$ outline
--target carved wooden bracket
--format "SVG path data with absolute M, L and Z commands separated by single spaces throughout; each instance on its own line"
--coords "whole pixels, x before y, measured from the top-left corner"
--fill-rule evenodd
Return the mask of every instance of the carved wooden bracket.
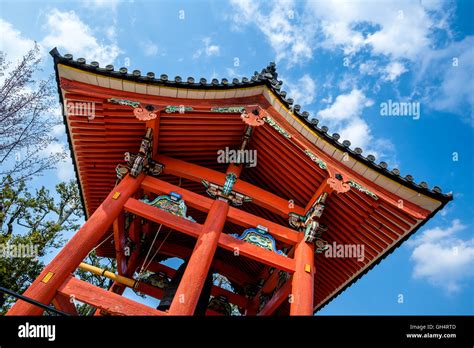
M 256 127 L 260 126 L 264 124 L 264 118 L 267 114 L 260 106 L 256 105 L 254 106 L 247 106 L 241 115 L 241 119 L 248 125 L 251 126 Z

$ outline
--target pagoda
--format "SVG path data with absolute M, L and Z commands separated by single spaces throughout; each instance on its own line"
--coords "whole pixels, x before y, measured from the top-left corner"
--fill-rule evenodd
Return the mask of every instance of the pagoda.
M 293 101 L 282 88 L 274 62 L 249 78 L 212 80 L 168 76 L 100 65 L 52 49 L 60 101 L 64 107 L 63 115 L 86 218 L 84 224 L 25 292 L 24 296 L 72 315 L 78 315 L 72 298 L 96 308 L 95 315 L 283 315 L 313 315 L 383 260 L 421 227 L 452 199 L 452 195 L 442 193 L 439 187 L 429 188 L 425 182 L 416 183 L 411 175 L 401 176 L 399 169 L 391 169 L 371 155 L 364 156 L 363 151 L 329 130 Z M 113 279 L 113 285 L 106 291 L 73 276 L 77 268 Z M 82 262 L 93 249 L 101 257 L 116 258 L 116 274 Z M 7 315 L 41 315 L 45 309 L 18 299 Z M 157 309 L 124 297 L 126 287 L 161 300 Z M 178 258 L 184 261 L 177 270 L 163 264 L 168 258 Z M 335 253 L 336 245 L 346 251 L 363 249 L 357 256 Z M 228 281 L 230 288 L 212 281 L 215 274 Z

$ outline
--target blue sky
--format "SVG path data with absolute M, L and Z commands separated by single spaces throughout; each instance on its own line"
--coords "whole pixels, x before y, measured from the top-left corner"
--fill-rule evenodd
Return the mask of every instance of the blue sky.
M 254 1 L 85 1 L 59 2 L 2 1 L 0 7 L 1 48 L 15 61 L 35 41 L 40 43 L 44 56 L 44 74 L 53 73 L 52 59 L 46 53 L 56 45 L 61 52 L 106 64 L 160 74 L 213 78 L 250 76 L 275 60 L 279 74 L 289 95 L 322 124 L 358 146 L 406 174 L 453 192 L 455 200 L 406 243 L 373 270 L 321 311 L 320 315 L 337 314 L 473 314 L 474 239 L 473 235 L 474 197 L 473 180 L 474 29 L 471 18 L 474 12 L 473 2 L 417 1 L 358 2 L 302 1 L 262 2 Z M 385 117 L 380 114 L 381 104 L 390 101 L 420 103 L 420 117 Z M 34 181 L 32 186 L 44 185 L 52 189 L 57 181 L 73 178 L 71 161 L 65 161 L 54 171 Z M 44 151 L 61 151 L 65 143 L 64 127 L 60 126 L 52 130 L 59 141 Z

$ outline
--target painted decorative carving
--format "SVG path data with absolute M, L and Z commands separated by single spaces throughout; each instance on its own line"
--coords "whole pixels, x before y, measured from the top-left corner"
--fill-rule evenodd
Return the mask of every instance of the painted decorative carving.
M 129 168 L 127 166 L 120 164 L 119 163 L 116 167 L 116 174 L 118 179 L 120 180 L 124 178 L 128 173 L 129 172 Z
M 242 240 L 260 247 L 277 253 L 278 255 L 286 256 L 284 252 L 280 250 L 277 250 L 276 245 L 275 239 L 268 233 L 268 229 L 263 226 L 259 225 L 255 228 L 249 228 L 244 231 L 240 236 L 237 234 L 232 234 L 230 235 L 240 240 Z
M 207 194 L 213 198 L 217 199 L 221 199 L 230 201 L 234 206 L 241 206 L 243 203 L 252 201 L 252 198 L 242 194 L 232 191 L 233 186 L 237 179 L 236 175 L 233 173 L 228 173 L 226 176 L 226 180 L 223 186 L 216 185 L 205 180 L 201 180 L 206 189 Z
M 305 233 L 304 241 L 310 243 L 314 243 L 321 239 L 321 235 L 326 231 L 327 231 L 327 227 L 319 222 L 325 207 L 325 202 L 327 198 L 328 194 L 324 191 L 313 204 L 311 208 L 308 211 L 305 216 L 303 216 L 293 213 L 289 213 L 289 224 L 294 228 L 300 231 Z
M 327 170 L 327 166 L 325 162 L 316 156 L 310 151 L 306 149 L 304 152 L 308 157 L 310 157 L 313 162 L 317 163 L 320 168 L 324 170 Z
M 164 111 L 167 113 L 174 113 L 176 112 L 183 113 L 187 111 L 193 111 L 193 108 L 191 107 L 181 105 L 177 106 L 173 106 L 169 105 L 165 107 Z
M 350 190 L 351 186 L 347 183 L 342 181 L 335 178 L 330 178 L 326 180 L 328 184 L 336 193 L 344 193 Z
M 191 221 L 195 221 L 191 216 L 187 216 L 187 208 L 186 203 L 182 199 L 181 195 L 175 192 L 170 192 L 170 195 L 161 195 L 157 197 L 152 201 L 149 201 L 146 197 L 140 200 L 147 204 L 158 208 L 174 215 L 179 216 Z
M 222 113 L 242 113 L 245 111 L 245 107 L 243 106 L 233 106 L 231 107 L 215 107 L 211 108 L 211 112 Z
M 139 107 L 134 108 L 133 112 L 135 116 L 138 120 L 145 121 L 151 120 L 156 118 L 158 116 L 157 115 L 154 111 L 154 107 L 151 105 L 147 105 L 143 108 Z
M 264 121 L 260 114 L 259 110 L 256 108 L 248 112 L 246 107 L 246 109 L 241 113 L 241 118 L 246 124 L 251 126 L 256 127 L 260 126 L 264 124 Z
M 233 173 L 228 173 L 226 176 L 226 180 L 223 186 L 222 193 L 224 196 L 228 196 L 231 193 L 233 185 L 234 185 L 237 179 L 237 176 Z
M 208 305 L 208 308 L 227 316 L 230 316 L 232 312 L 232 309 L 227 297 L 221 295 L 221 296 L 214 297 L 213 296 Z
M 154 107 L 151 105 L 141 106 L 140 102 L 117 98 L 108 98 L 108 102 L 120 105 L 129 106 L 134 108 L 133 110 L 134 116 L 138 119 L 142 121 L 147 121 L 152 119 L 156 119 L 157 115 L 154 111 Z
M 378 200 L 378 196 L 374 193 L 370 191 L 366 188 L 356 182 L 352 180 L 349 180 L 347 183 L 352 187 L 353 187 L 359 191 L 364 193 L 370 196 L 376 200 Z
M 107 101 L 111 103 L 128 106 L 130 106 L 134 108 L 138 108 L 140 104 L 139 102 L 135 101 L 128 100 L 124 99 L 114 98 L 109 98 Z
M 315 241 L 315 253 L 322 253 L 329 248 L 327 241 L 324 240 L 320 238 L 317 238 Z
M 291 137 L 291 135 L 285 130 L 278 125 L 274 120 L 274 119 L 267 115 L 262 119 L 279 133 L 285 137 L 285 138 L 290 139 Z
M 160 175 L 164 167 L 163 165 L 153 160 L 152 161 L 153 136 L 153 128 L 148 128 L 145 136 L 142 140 L 138 154 L 133 154 L 126 151 L 124 159 L 127 164 L 126 165 L 118 164 L 116 170 L 117 177 L 120 181 L 127 173 L 136 178 L 140 173 L 144 172 L 149 175 L 154 176 Z

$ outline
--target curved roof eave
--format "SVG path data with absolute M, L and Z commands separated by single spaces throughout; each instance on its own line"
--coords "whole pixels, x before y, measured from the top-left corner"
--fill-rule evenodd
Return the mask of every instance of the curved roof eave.
M 205 78 L 200 78 L 198 82 L 192 77 L 188 77 L 185 82 L 181 77 L 177 76 L 173 80 L 169 80 L 167 75 L 163 74 L 157 79 L 154 73 L 150 72 L 143 76 L 139 70 L 135 70 L 130 74 L 126 68 L 115 70 L 111 64 L 102 69 L 97 61 L 87 64 L 84 58 L 73 59 L 73 55 L 67 54 L 62 56 L 56 48 L 49 51 L 54 60 L 56 72 L 58 63 L 106 77 L 117 78 L 134 82 L 177 88 L 218 90 L 235 89 L 259 86 L 266 86 L 283 105 L 304 124 L 309 127 L 322 139 L 341 151 L 346 153 L 355 160 L 374 170 L 378 173 L 406 187 L 443 203 L 443 205 L 453 199 L 452 193 L 443 194 L 439 187 L 435 186 L 430 190 L 427 183 L 423 181 L 416 183 L 411 175 L 401 176 L 399 170 L 395 168 L 390 170 L 385 162 L 376 163 L 374 155 L 362 156 L 363 149 L 358 148 L 350 149 L 350 141 L 339 142 L 339 137 L 328 133 L 329 129 L 324 126 L 318 127 L 319 120 L 310 117 L 308 111 L 301 111 L 301 105 L 295 104 L 293 99 L 288 97 L 286 92 L 281 90 L 283 83 L 278 77 L 275 63 L 271 63 L 258 74 L 257 70 L 251 78 L 244 77 L 241 81 L 235 78 L 230 83 L 228 79 L 212 79 L 210 83 Z

